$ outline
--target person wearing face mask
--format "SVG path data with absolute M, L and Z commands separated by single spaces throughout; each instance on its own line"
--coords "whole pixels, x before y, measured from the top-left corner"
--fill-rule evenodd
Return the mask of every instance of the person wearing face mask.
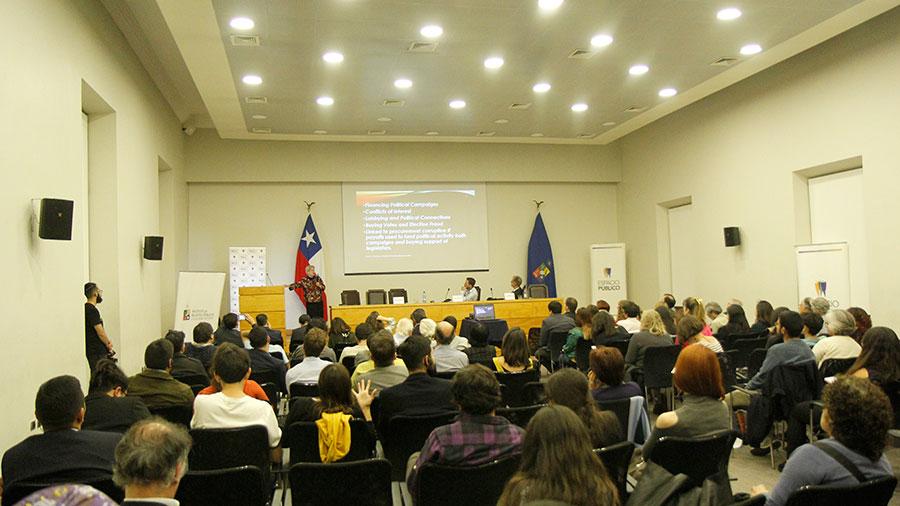
M 107 334 L 97 305 L 103 302 L 102 291 L 96 283 L 89 282 L 84 285 L 84 293 L 86 298 L 85 307 L 85 341 L 86 357 L 92 372 L 94 371 L 96 364 L 100 359 L 114 356 L 112 341 Z
M 96 431 L 124 433 L 136 422 L 151 416 L 149 411 L 141 399 L 137 397 L 127 397 L 128 383 L 128 378 L 113 360 L 102 359 L 97 362 L 90 379 L 88 394 L 85 398 L 85 415 L 82 429 Z

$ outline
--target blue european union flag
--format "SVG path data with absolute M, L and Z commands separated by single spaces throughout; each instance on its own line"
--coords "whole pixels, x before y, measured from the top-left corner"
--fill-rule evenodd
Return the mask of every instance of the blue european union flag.
M 545 284 L 548 288 L 549 297 L 556 298 L 555 269 L 553 261 L 552 249 L 540 212 L 536 217 L 528 248 L 528 284 Z

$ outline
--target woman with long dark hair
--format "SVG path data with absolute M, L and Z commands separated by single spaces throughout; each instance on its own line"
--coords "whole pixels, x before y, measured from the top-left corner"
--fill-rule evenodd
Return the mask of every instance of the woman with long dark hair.
M 307 421 L 312 422 L 321 418 L 323 413 L 342 413 L 351 415 L 355 418 L 360 418 L 371 422 L 371 413 L 369 408 L 371 405 L 370 390 L 363 382 L 358 393 L 353 391 L 351 385 L 350 374 L 342 364 L 330 364 L 320 372 L 318 380 L 319 396 L 315 398 L 307 397 L 299 397 L 293 402 L 285 424 L 287 426 L 294 422 Z
M 717 334 L 717 338 L 721 341 L 731 336 L 738 335 L 745 335 L 750 333 L 750 327 L 743 309 L 740 305 L 732 304 L 727 307 L 726 312 L 728 316 L 728 323 L 720 328 Z
M 846 310 L 853 316 L 856 323 L 856 331 L 850 335 L 858 342 L 861 342 L 863 336 L 872 326 L 871 316 L 863 309 L 859 307 L 851 307 Z
M 608 411 L 602 411 L 598 409 L 589 389 L 588 381 L 584 374 L 575 369 L 563 368 L 552 374 L 545 384 L 545 389 L 549 403 L 553 405 L 561 405 L 569 408 L 579 416 L 588 430 L 593 448 L 602 448 L 619 442 L 624 439 L 618 419 L 614 414 Z
M 328 334 L 329 338 L 329 347 L 333 349 L 340 344 L 345 344 L 354 345 L 358 342 L 350 327 L 345 320 L 339 317 L 335 317 L 331 322 L 330 329 Z
M 862 350 L 856 361 L 846 373 L 851 376 L 866 378 L 880 385 L 886 385 L 900 380 L 900 342 L 897 335 L 892 329 L 885 327 L 871 327 L 862 338 Z
M 531 358 L 526 337 L 523 330 L 518 327 L 514 327 L 504 335 L 501 346 L 501 356 L 493 359 L 494 366 L 497 372 L 506 373 L 512 373 L 525 371 L 534 367 L 534 363 Z
M 754 323 L 750 328 L 750 332 L 758 333 L 762 334 L 775 325 L 774 309 L 771 303 L 765 300 L 760 300 L 756 306 L 756 319 Z
M 698 319 L 699 321 L 704 322 L 704 328 L 702 332 L 704 335 L 711 336 L 713 333 L 711 327 L 706 322 L 706 315 L 702 299 L 695 297 L 686 297 L 682 304 L 684 315 L 691 315 Z

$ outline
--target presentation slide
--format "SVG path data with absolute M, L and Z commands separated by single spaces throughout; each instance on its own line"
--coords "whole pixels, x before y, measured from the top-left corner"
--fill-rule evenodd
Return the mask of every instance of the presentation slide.
M 342 184 L 344 252 L 344 274 L 461 271 L 488 270 L 488 250 L 485 184 L 382 184 Z

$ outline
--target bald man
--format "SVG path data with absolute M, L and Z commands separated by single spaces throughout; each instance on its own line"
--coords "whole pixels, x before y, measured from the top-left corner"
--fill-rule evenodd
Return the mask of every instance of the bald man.
M 454 336 L 454 326 L 445 321 L 437 322 L 437 328 L 435 334 L 436 345 L 432 354 L 435 364 L 437 373 L 446 372 L 455 372 L 465 367 L 469 364 L 468 357 L 466 354 L 456 349 L 452 344 Z

